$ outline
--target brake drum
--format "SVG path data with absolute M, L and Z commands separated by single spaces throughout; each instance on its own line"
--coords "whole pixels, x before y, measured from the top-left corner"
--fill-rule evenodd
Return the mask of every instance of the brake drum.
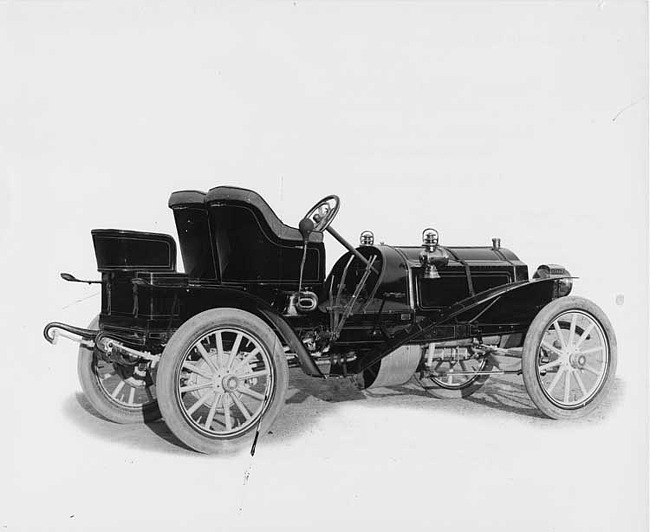
M 406 383 L 414 374 L 418 366 L 422 356 L 422 347 L 418 345 L 406 345 L 398 348 L 380 361 L 379 370 L 375 379 L 367 388 L 374 388 L 400 385 Z

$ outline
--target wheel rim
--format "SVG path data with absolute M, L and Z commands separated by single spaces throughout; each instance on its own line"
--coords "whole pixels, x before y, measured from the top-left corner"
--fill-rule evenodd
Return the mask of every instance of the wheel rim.
M 433 372 L 447 373 L 444 378 L 429 376 L 429 379 L 438 386 L 445 389 L 454 390 L 462 389 L 468 386 L 478 379 L 480 375 L 476 374 L 472 375 L 455 375 L 453 371 L 474 372 L 478 372 L 484 370 L 488 360 L 484 359 L 473 359 L 454 361 L 447 361 L 441 360 L 437 362 L 432 369 Z
M 156 395 L 154 382 L 146 365 L 122 366 L 100 359 L 94 355 L 94 371 L 98 385 L 106 397 L 110 402 L 123 408 L 135 410 L 140 410 L 156 403 Z
M 582 407 L 596 396 L 604 384 L 610 361 L 610 351 L 608 342 L 601 324 L 590 314 L 580 311 L 569 311 L 558 315 L 550 322 L 543 335 L 536 358 L 536 375 L 545 396 L 555 405 L 564 409 L 570 409 Z
M 240 434 L 248 430 L 258 422 L 268 405 L 274 382 L 274 374 L 270 353 L 259 339 L 249 332 L 236 328 L 221 328 L 211 331 L 194 342 L 181 358 L 178 366 L 176 384 L 176 397 L 183 415 L 194 429 L 211 437 L 226 438 Z

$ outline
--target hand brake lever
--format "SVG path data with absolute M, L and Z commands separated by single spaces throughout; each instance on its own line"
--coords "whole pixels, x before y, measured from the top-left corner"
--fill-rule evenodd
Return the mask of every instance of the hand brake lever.
M 325 229 L 327 230 L 333 237 L 354 255 L 371 269 L 375 274 L 379 274 L 379 273 L 367 258 L 360 253 L 335 230 L 330 226 Z

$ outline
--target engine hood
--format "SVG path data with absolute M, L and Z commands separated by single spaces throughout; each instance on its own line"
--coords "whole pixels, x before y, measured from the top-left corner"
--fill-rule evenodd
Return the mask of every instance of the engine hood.
M 439 279 L 424 279 L 420 258 L 421 246 L 361 246 L 358 251 L 367 258 L 374 257 L 378 274 L 371 273 L 359 299 L 365 301 L 360 312 L 401 312 L 418 307 L 422 309 L 439 309 L 447 307 L 465 298 L 499 286 L 528 279 L 527 268 L 512 251 L 503 248 L 497 249 L 490 247 L 444 247 L 450 258 L 447 265 L 438 267 Z M 325 284 L 324 300 L 329 300 L 330 306 L 341 283 L 345 285 L 342 294 L 352 294 L 363 274 L 366 265 L 347 252 L 336 263 Z
M 420 258 L 421 247 L 409 246 L 395 246 L 394 250 L 403 257 L 408 265 L 417 306 L 423 309 L 445 308 L 464 298 L 502 285 L 520 281 L 528 280 L 527 266 L 511 251 L 505 248 L 452 246 L 442 247 L 450 257 L 447 265 L 437 267 L 438 279 L 427 279 L 423 276 Z
M 479 265 L 486 263 L 496 266 L 500 265 L 507 266 L 525 266 L 513 252 L 505 248 L 481 247 L 453 246 L 439 246 L 448 251 L 450 258 L 449 266 L 453 267 L 465 263 Z M 419 257 L 422 247 L 420 246 L 392 246 L 407 259 L 410 265 L 420 267 Z

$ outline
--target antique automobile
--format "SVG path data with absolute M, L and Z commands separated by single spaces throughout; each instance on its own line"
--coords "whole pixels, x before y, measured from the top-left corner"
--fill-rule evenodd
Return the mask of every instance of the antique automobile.
M 316 378 L 350 378 L 361 388 L 398 386 L 412 379 L 434 397 L 466 397 L 480 388 L 492 374 L 521 374 L 531 399 L 543 414 L 555 419 L 574 418 L 593 412 L 613 384 L 618 351 L 612 325 L 599 307 L 584 298 L 569 296 L 574 279 L 566 269 L 556 264 L 540 265 L 530 278 L 528 268 L 496 238 L 485 247 L 442 246 L 435 228 L 424 229 L 419 246 L 376 245 L 371 231 L 364 231 L 356 248 L 331 227 L 341 205 L 338 196 L 327 196 L 310 209 L 296 228 L 285 225 L 256 191 L 221 185 L 207 192 L 175 191 L 168 200 L 175 219 L 185 273 L 176 271 L 176 240 L 165 234 L 99 228 L 91 231 L 101 281 L 81 281 L 69 273 L 60 274 L 66 281 L 101 283 L 101 311 L 86 329 L 53 321 L 44 328 L 45 338 L 52 343 L 61 335 L 79 342 L 78 373 L 86 398 L 102 417 L 120 424 L 161 418 L 186 446 L 207 454 L 251 444 L 268 431 L 285 403 L 290 366 Z M 323 231 L 328 231 L 346 250 L 326 276 Z

